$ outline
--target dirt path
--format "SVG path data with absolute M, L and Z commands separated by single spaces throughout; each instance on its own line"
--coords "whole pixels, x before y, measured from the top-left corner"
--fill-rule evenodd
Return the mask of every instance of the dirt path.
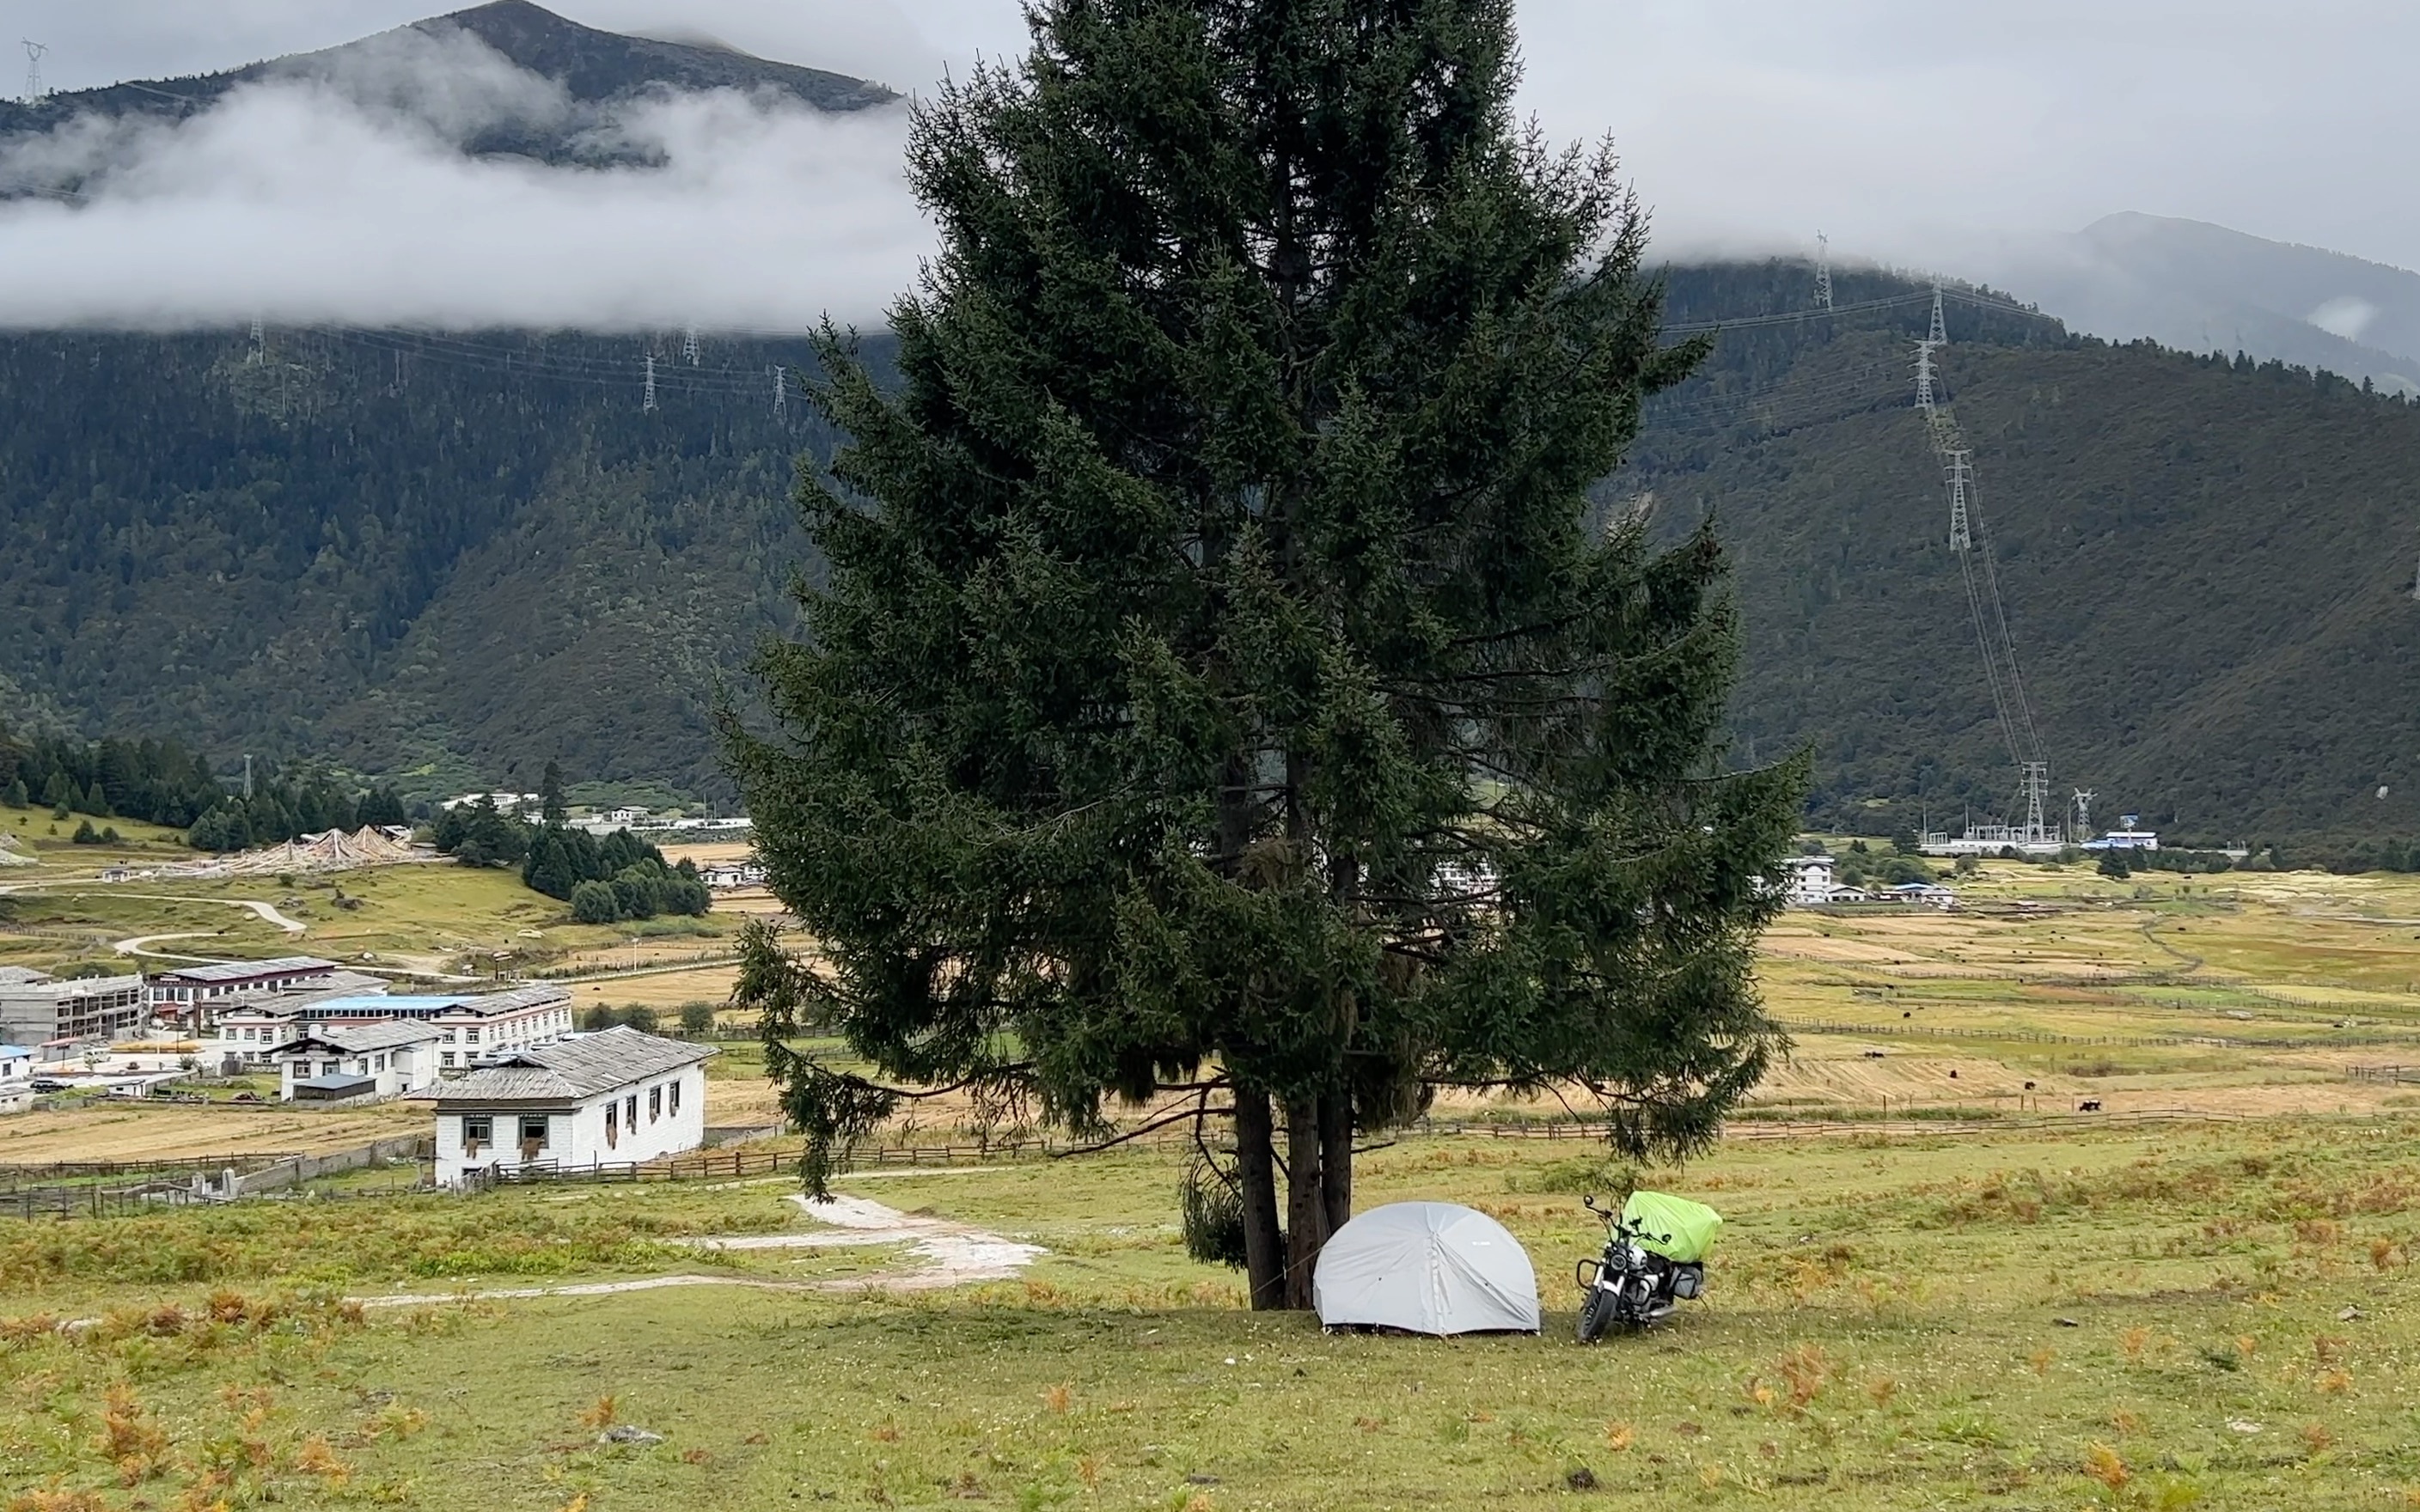
M 925 1262 L 920 1269 L 818 1281 L 786 1281 L 738 1275 L 685 1274 L 556 1286 L 468 1290 L 440 1294 L 402 1294 L 351 1298 L 365 1306 L 437 1305 L 449 1303 L 611 1295 L 680 1287 L 721 1285 L 794 1292 L 928 1291 L 972 1282 L 1011 1279 L 1045 1252 L 1042 1248 L 962 1224 L 910 1215 L 863 1197 L 838 1195 L 819 1203 L 799 1196 L 791 1197 L 809 1217 L 826 1227 L 784 1233 L 675 1240 L 675 1243 L 709 1253 L 808 1248 L 906 1244 Z
M 116 953 L 158 960 L 209 964 L 215 964 L 218 958 L 156 949 L 152 948 L 160 942 L 179 940 L 219 938 L 219 932 L 184 932 L 138 936 L 116 942 L 113 948 Z
M 308 926 L 283 914 L 272 904 L 261 900 L 182 898 L 156 895 L 113 892 L 112 896 L 146 901 L 214 903 L 244 909 L 291 935 L 306 933 Z M 217 959 L 173 952 L 157 951 L 148 948 L 159 941 L 216 937 L 208 932 L 186 932 L 136 936 L 116 942 L 113 948 L 116 954 L 206 963 Z

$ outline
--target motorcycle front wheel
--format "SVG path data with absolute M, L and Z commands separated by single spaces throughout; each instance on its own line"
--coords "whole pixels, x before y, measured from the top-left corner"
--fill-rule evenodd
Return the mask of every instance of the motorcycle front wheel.
M 1577 1340 L 1585 1345 L 1596 1342 L 1606 1331 L 1613 1319 L 1616 1309 L 1616 1299 L 1613 1293 L 1598 1285 L 1588 1288 L 1578 1318 L 1577 1328 Z

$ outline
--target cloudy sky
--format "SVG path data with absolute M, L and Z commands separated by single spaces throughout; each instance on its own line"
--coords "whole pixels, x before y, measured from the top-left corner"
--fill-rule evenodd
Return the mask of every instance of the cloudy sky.
M 2404 193 L 2413 136 L 2408 68 L 2420 54 L 2420 7 L 2402 0 L 2042 0 L 1990 7 L 1869 0 L 1521 0 L 1529 106 L 1560 136 L 1613 134 L 1670 251 L 1798 249 L 1826 230 L 1838 255 L 1986 273 L 2012 242 L 2069 231 L 2118 209 L 2188 217 L 2420 268 L 2420 199 Z M 371 119 L 324 120 L 322 100 L 235 104 L 175 140 L 138 144 L 155 171 L 92 212 L 18 209 L 0 214 L 1 319 L 225 317 L 235 304 L 291 301 L 295 318 L 493 317 L 504 309 L 605 318 L 659 318 L 669 299 L 732 324 L 789 324 L 819 300 L 863 318 L 907 276 L 923 234 L 896 185 L 894 130 L 728 114 L 635 123 L 665 147 L 674 166 L 651 183 L 497 168 L 467 174 Z M 209 70 L 338 43 L 428 14 L 410 0 L 0 0 L 0 36 L 46 41 L 45 80 L 56 89 Z M 1023 34 L 1014 0 L 560 0 L 562 13 L 610 29 L 709 35 L 760 54 L 857 73 L 912 91 L 951 63 L 1017 48 Z M 473 284 L 495 290 L 494 308 L 449 306 Z

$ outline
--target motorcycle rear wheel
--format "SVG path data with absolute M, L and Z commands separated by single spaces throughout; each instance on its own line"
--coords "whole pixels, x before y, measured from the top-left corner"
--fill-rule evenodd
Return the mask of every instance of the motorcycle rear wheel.
M 1602 1337 L 1613 1320 L 1617 1304 L 1614 1295 L 1603 1288 L 1591 1286 L 1588 1290 L 1578 1317 L 1577 1338 L 1581 1344 L 1592 1344 Z

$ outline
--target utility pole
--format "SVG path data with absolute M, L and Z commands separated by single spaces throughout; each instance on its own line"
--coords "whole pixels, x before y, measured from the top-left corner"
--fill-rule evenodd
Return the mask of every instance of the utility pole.
M 2052 837 L 2046 819 L 2047 777 L 2048 764 L 2040 761 L 2028 761 L 2022 764 L 2023 777 L 2027 808 L 2026 839 L 2038 841 L 2049 841 Z
M 1935 371 L 1932 355 L 1940 342 L 1929 338 L 1916 343 L 1916 407 L 1930 422 L 1933 419 L 1936 408 L 1934 392 Z
M 1828 313 L 1834 308 L 1834 295 L 1828 254 L 1828 239 L 1819 231 L 1815 295 L 1818 308 Z
M 776 363 L 771 369 L 772 380 L 772 413 L 777 422 L 786 420 L 786 395 L 785 366 Z
M 684 330 L 683 358 L 687 364 L 694 368 L 700 365 L 701 357 L 698 329 L 692 321 Z
M 652 413 L 658 411 L 658 405 L 655 359 L 651 351 L 645 356 L 644 389 L 642 412 Z
M 1962 448 L 1949 451 L 1947 455 L 1951 509 L 1948 546 L 1953 552 L 1964 552 L 1972 549 L 1968 502 L 1968 491 L 1972 477 L 1971 451 Z
M 41 59 L 49 50 L 47 45 L 26 39 L 22 42 L 28 58 L 28 64 L 23 101 L 29 105 L 38 103 L 46 96 L 41 74 Z
M 247 800 L 251 799 L 254 795 L 253 757 L 248 753 L 244 755 L 243 795 Z
M 1943 306 L 1943 291 L 1937 279 L 1933 284 L 1929 334 L 1927 340 L 1936 347 L 1947 345 Z
M 250 336 L 251 349 L 247 361 L 256 366 L 265 361 L 265 328 L 262 320 L 256 317 L 250 324 Z

